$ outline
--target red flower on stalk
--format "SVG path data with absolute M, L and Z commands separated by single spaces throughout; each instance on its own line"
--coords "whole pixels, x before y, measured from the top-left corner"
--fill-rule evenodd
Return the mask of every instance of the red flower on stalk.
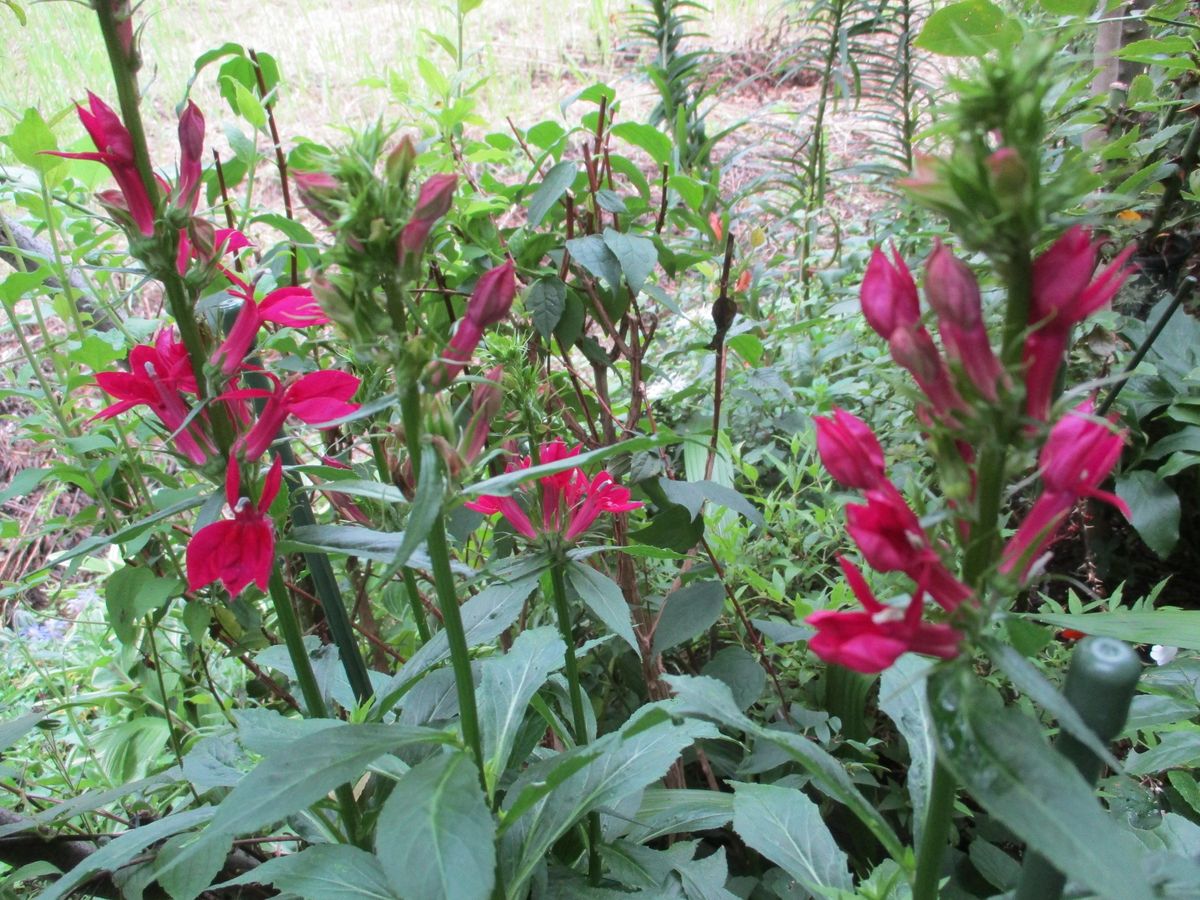
M 504 319 L 511 308 L 516 292 L 516 282 L 514 264 L 510 258 L 503 264 L 490 270 L 480 277 L 467 303 L 466 310 L 440 360 L 431 365 L 426 374 L 431 387 L 436 390 L 446 386 L 460 373 L 472 356 L 486 329 Z
M 354 412 L 360 406 L 349 401 L 361 384 L 360 379 L 346 372 L 328 370 L 309 373 L 286 383 L 270 373 L 263 373 L 272 383 L 272 390 L 249 388 L 228 391 L 219 398 L 231 403 L 236 420 L 247 422 L 253 418 L 248 409 L 236 402 L 252 399 L 265 399 L 266 403 L 252 426 L 244 433 L 235 446 L 249 463 L 259 459 L 276 439 L 289 416 L 294 416 L 305 423 L 319 426 Z
M 264 321 L 290 327 L 304 327 L 326 324 L 329 320 L 309 288 L 286 286 L 270 292 L 259 302 L 254 301 L 254 288 L 232 273 L 226 272 L 231 280 L 230 294 L 242 298 L 242 305 L 226 337 L 213 354 L 212 361 L 228 377 L 240 368 Z
M 1093 279 L 1100 242 L 1093 242 L 1087 229 L 1077 226 L 1070 229 L 1033 263 L 1031 300 L 1029 323 L 1032 330 L 1025 341 L 1022 355 L 1027 383 L 1026 406 L 1028 417 L 1044 422 L 1048 418 L 1058 372 L 1065 358 L 1072 328 L 1111 301 L 1131 271 L 1124 265 L 1135 248 L 1131 245 L 1124 250 Z
M 226 500 L 234 518 L 211 523 L 192 536 L 187 546 L 186 557 L 188 588 L 193 591 L 220 580 L 231 596 L 236 596 L 251 583 L 266 592 L 274 560 L 274 523 L 267 511 L 279 491 L 282 477 L 282 460 L 276 457 L 264 481 L 257 505 L 240 493 L 240 473 L 236 457 L 231 456 L 226 473 Z
M 926 266 L 925 295 L 938 317 L 938 328 L 948 355 L 960 364 L 973 385 L 985 399 L 994 402 L 997 398 L 997 384 L 1002 376 L 1002 368 L 992 349 L 983 317 L 981 296 L 977 281 L 968 266 L 956 257 L 938 240 Z
M 573 542 L 585 533 L 602 513 L 618 513 L 640 508 L 643 503 L 630 500 L 630 490 L 615 483 L 608 472 L 602 471 L 591 479 L 577 466 L 539 478 L 542 502 L 540 534 L 560 534 L 568 542 Z M 482 495 L 464 506 L 487 515 L 502 514 L 519 534 L 530 540 L 537 540 L 539 533 L 522 504 L 513 496 Z M 546 464 L 568 459 L 579 453 L 579 448 L 568 449 L 560 438 L 539 448 L 539 463 Z M 527 469 L 532 465 L 531 457 L 524 457 L 508 466 L 508 471 Z M 536 496 L 536 490 L 528 484 L 522 486 L 522 492 Z
M 1116 495 L 1099 489 L 1119 459 L 1124 445 L 1124 432 L 1115 432 L 1110 426 L 1115 417 L 1106 422 L 1092 417 L 1093 404 L 1090 399 L 1072 410 L 1054 425 L 1039 457 L 1043 490 L 1004 549 L 1000 572 L 1008 573 L 1016 569 L 1022 581 L 1053 542 L 1059 529 L 1081 497 L 1092 497 L 1112 504 L 1128 518 L 1131 514 L 1127 504 Z
M 818 453 L 827 471 L 843 486 L 865 490 L 879 487 L 887 483 L 883 451 L 878 439 L 864 421 L 840 408 L 835 408 L 832 417 L 814 416 Z
M 873 595 L 860 570 L 840 555 L 838 561 L 856 597 L 864 607 L 863 611 L 817 611 L 804 620 L 817 629 L 817 633 L 809 642 L 809 647 L 824 661 L 841 665 L 856 671 L 871 674 L 880 672 L 892 665 L 899 656 L 908 651 L 949 659 L 957 656 L 962 634 L 948 625 L 922 622 L 923 602 L 919 587 L 905 608 L 886 606 Z

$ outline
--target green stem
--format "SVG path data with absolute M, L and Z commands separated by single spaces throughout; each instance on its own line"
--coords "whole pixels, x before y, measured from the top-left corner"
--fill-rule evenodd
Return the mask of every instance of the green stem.
M 411 568 L 405 567 L 402 572 L 406 593 L 412 611 L 416 629 L 423 645 L 430 640 L 431 636 L 415 575 Z
M 569 608 L 567 599 L 561 559 L 550 567 L 553 601 L 560 632 L 566 646 L 564 658 L 564 671 L 567 679 L 573 719 L 573 728 L 576 746 L 585 746 L 588 742 L 587 720 L 585 716 Z M 594 885 L 598 883 L 601 875 L 599 813 L 591 812 L 588 818 L 588 880 Z
M 283 636 L 307 710 L 309 717 L 326 718 L 328 714 L 325 702 L 311 665 L 311 661 L 304 644 L 298 621 L 279 567 L 275 565 L 272 569 L 269 582 L 269 591 L 276 614 L 278 627 Z M 358 809 L 349 785 L 343 785 L 335 790 L 344 825 L 352 841 L 357 843 L 361 822 Z
M 476 760 L 481 785 L 486 795 L 487 789 L 470 657 L 450 563 L 450 551 L 446 537 L 444 516 L 440 511 L 435 518 L 426 541 L 438 605 L 442 615 L 456 686 L 464 742 Z M 401 414 L 414 483 L 419 481 L 420 471 L 421 423 L 419 387 L 415 381 L 401 388 Z
M 953 776 L 939 763 L 935 767 L 918 856 L 916 874 L 912 896 L 913 900 L 937 900 L 942 860 L 944 856 L 952 819 L 956 786 Z

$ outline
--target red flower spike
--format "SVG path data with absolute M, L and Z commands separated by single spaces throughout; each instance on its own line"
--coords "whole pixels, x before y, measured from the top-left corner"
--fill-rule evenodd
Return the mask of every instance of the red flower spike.
M 251 583 L 266 592 L 274 561 L 274 524 L 268 513 L 269 507 L 278 493 L 282 477 L 282 460 L 276 457 L 264 481 L 259 501 L 256 505 L 240 494 L 240 474 L 236 458 L 231 456 L 226 472 L 226 499 L 234 518 L 211 523 L 192 536 L 187 546 L 186 557 L 189 590 L 197 590 L 219 580 L 232 596 L 236 596 Z
M 879 487 L 886 479 L 883 450 L 878 440 L 868 425 L 857 417 L 836 407 L 831 418 L 816 415 L 813 419 L 816 430 L 817 450 L 827 471 L 843 486 L 865 490 Z
M 860 289 L 860 297 L 863 313 L 871 327 L 887 341 L 897 329 L 918 326 L 920 317 L 919 304 L 916 286 L 908 269 L 901 256 L 893 249 L 894 264 L 888 261 L 887 257 L 878 246 L 873 252 Z
M 818 630 L 808 644 L 820 659 L 868 674 L 878 673 L 889 667 L 905 652 L 914 652 L 949 659 L 958 655 L 962 635 L 951 626 L 920 621 L 923 607 L 921 590 L 916 591 L 905 610 L 884 605 L 872 594 L 860 570 L 841 556 L 838 561 L 856 597 L 865 611 L 817 611 L 804 620 Z

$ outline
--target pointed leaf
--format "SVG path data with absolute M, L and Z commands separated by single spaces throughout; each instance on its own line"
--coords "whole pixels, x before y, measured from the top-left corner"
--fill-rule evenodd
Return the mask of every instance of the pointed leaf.
M 556 276 L 538 279 L 527 291 L 524 298 L 524 305 L 536 329 L 543 339 L 548 341 L 561 320 L 566 306 L 567 293 L 565 284 Z
M 590 611 L 613 633 L 627 642 L 637 654 L 641 652 L 633 629 L 631 611 L 619 586 L 607 576 L 590 567 L 575 561 L 569 561 L 567 571 L 568 581 Z
M 720 617 L 724 609 L 725 591 L 720 581 L 695 581 L 671 593 L 664 599 L 654 631 L 653 652 L 656 655 L 685 642 L 707 631 Z
M 577 164 L 573 161 L 561 161 L 551 168 L 531 198 L 528 209 L 528 223 L 530 227 L 536 227 L 554 205 L 566 192 L 575 180 L 578 171 Z
M 926 677 L 932 665 L 927 659 L 911 653 L 903 655 L 882 674 L 879 692 L 879 707 L 894 723 L 908 746 L 909 762 L 906 772 L 906 784 L 913 808 L 913 821 L 918 845 L 927 807 L 935 754 L 935 746 L 931 719 L 926 698 Z
M 230 887 L 252 884 L 270 884 L 280 891 L 294 894 L 305 900 L 399 900 L 399 895 L 391 889 L 378 859 L 373 855 L 354 846 L 342 844 L 318 844 L 294 854 L 270 859 L 243 875 L 217 886 Z
M 653 241 L 645 237 L 618 232 L 610 228 L 606 228 L 603 234 L 603 241 L 616 257 L 627 282 L 633 295 L 639 294 L 657 262 L 657 250 Z

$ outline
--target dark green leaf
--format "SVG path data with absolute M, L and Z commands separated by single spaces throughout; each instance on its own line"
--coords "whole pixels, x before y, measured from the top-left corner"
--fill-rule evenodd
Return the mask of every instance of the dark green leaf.
M 820 808 L 799 789 L 762 784 L 734 783 L 733 828 L 748 845 L 781 867 L 812 894 L 820 896 L 829 888 L 849 891 L 852 887 L 846 854 L 838 847 L 823 820 Z
M 728 686 L 739 709 L 744 710 L 758 700 L 766 686 L 766 675 L 762 667 L 752 654 L 740 647 L 725 647 L 703 667 L 702 675 L 719 680 Z
M 629 539 L 638 543 L 682 553 L 697 545 L 704 534 L 705 524 L 702 518 L 694 517 L 685 507 L 673 504 L 653 516 L 649 524 L 642 528 L 628 533 Z
M 607 227 L 603 234 L 603 241 L 617 260 L 633 295 L 639 294 L 657 262 L 657 250 L 653 241 L 646 237 L 621 233 Z
M 566 304 L 567 293 L 565 284 L 554 275 L 537 280 L 527 291 L 524 298 L 525 309 L 530 316 L 535 328 L 544 340 L 549 340 L 562 319 Z
M 616 256 L 600 235 L 589 235 L 584 237 L 567 240 L 566 246 L 573 259 L 594 276 L 600 279 L 613 291 L 619 289 L 622 273 L 622 268 Z
M 914 654 L 904 654 L 890 667 L 883 672 L 879 692 L 878 706 L 894 723 L 908 746 L 909 764 L 906 770 L 906 785 L 912 803 L 914 828 L 918 845 L 927 807 L 935 754 L 934 736 L 926 696 L 926 677 L 932 665 L 928 660 Z
M 0 723 L 0 752 L 7 750 L 42 721 L 48 714 L 40 712 L 32 712 Z
M 228 887 L 252 884 L 268 884 L 283 892 L 288 892 L 306 900 L 399 900 L 400 895 L 391 889 L 379 860 L 373 855 L 354 846 L 343 844 L 317 844 L 297 853 L 270 859 L 241 876 L 216 887 Z
M 668 499 L 687 508 L 693 517 L 698 515 L 705 501 L 730 509 L 746 517 L 751 523 L 765 528 L 765 521 L 761 513 L 754 505 L 735 489 L 710 480 L 694 481 L 678 481 L 663 477 L 659 479 L 659 484 Z
M 1178 768 L 1193 769 L 1200 761 L 1200 731 L 1182 731 L 1161 735 L 1159 742 L 1155 747 L 1132 755 L 1126 760 L 1126 772 L 1132 776 L 1145 776 L 1159 773 L 1167 769 Z
M 1160 609 L 1144 611 L 1117 610 L 1112 612 L 1079 614 L 1031 614 L 1032 618 L 1063 628 L 1078 630 L 1084 634 L 1115 638 L 1133 643 L 1158 644 L 1196 650 L 1200 649 L 1200 611 L 1191 610 Z
M 574 181 L 578 171 L 575 161 L 562 161 L 553 166 L 530 199 L 528 210 L 528 224 L 532 227 L 539 225 L 546 214 L 566 192 Z
M 642 149 L 661 167 L 671 162 L 672 148 L 670 139 L 655 127 L 646 124 L 635 122 L 622 122 L 612 127 L 611 134 L 616 137 Z
M 1181 510 L 1179 498 L 1173 489 L 1154 473 L 1142 469 L 1122 474 L 1116 481 L 1116 494 L 1130 506 L 1132 524 L 1144 542 L 1161 558 L 1167 557 L 1178 542 Z
M 125 566 L 108 577 L 105 583 L 105 595 L 108 620 L 118 640 L 124 644 L 132 644 L 136 637 L 138 621 L 148 613 L 159 609 L 171 598 L 183 594 L 184 583 L 176 577 L 161 577 L 145 567 Z
M 654 631 L 653 654 L 659 654 L 704 632 L 718 620 L 724 608 L 725 591 L 720 581 L 695 581 L 668 595 L 663 602 Z
M 641 804 L 626 835 L 633 842 L 644 843 L 661 836 L 719 829 L 730 823 L 733 812 L 733 797 L 730 793 L 693 789 L 672 789 L 651 786 L 643 792 Z
M 606 575 L 582 563 L 569 561 L 567 571 L 568 582 L 591 612 L 613 633 L 625 640 L 640 655 L 639 645 L 633 629 L 631 611 L 619 586 Z
M 392 563 L 404 540 L 405 532 L 383 532 L 356 525 L 339 526 L 333 525 L 306 525 L 293 528 L 289 540 L 282 541 L 278 549 L 308 551 L 314 550 L 327 553 L 343 554 L 384 563 Z M 409 555 L 408 564 L 413 567 L 428 568 L 430 563 L 426 554 L 418 550 Z
M 915 43 L 917 47 L 945 56 L 980 56 L 991 49 L 1013 45 L 1022 32 L 1019 24 L 989 0 L 963 0 L 936 10 L 930 14 Z
M 416 898 L 453 897 L 468 900 L 488 900 L 495 880 L 495 822 L 479 783 L 478 772 L 469 753 L 458 751 L 438 755 L 411 769 L 398 781 L 380 813 L 376 837 L 376 853 L 390 882 L 400 896 Z

